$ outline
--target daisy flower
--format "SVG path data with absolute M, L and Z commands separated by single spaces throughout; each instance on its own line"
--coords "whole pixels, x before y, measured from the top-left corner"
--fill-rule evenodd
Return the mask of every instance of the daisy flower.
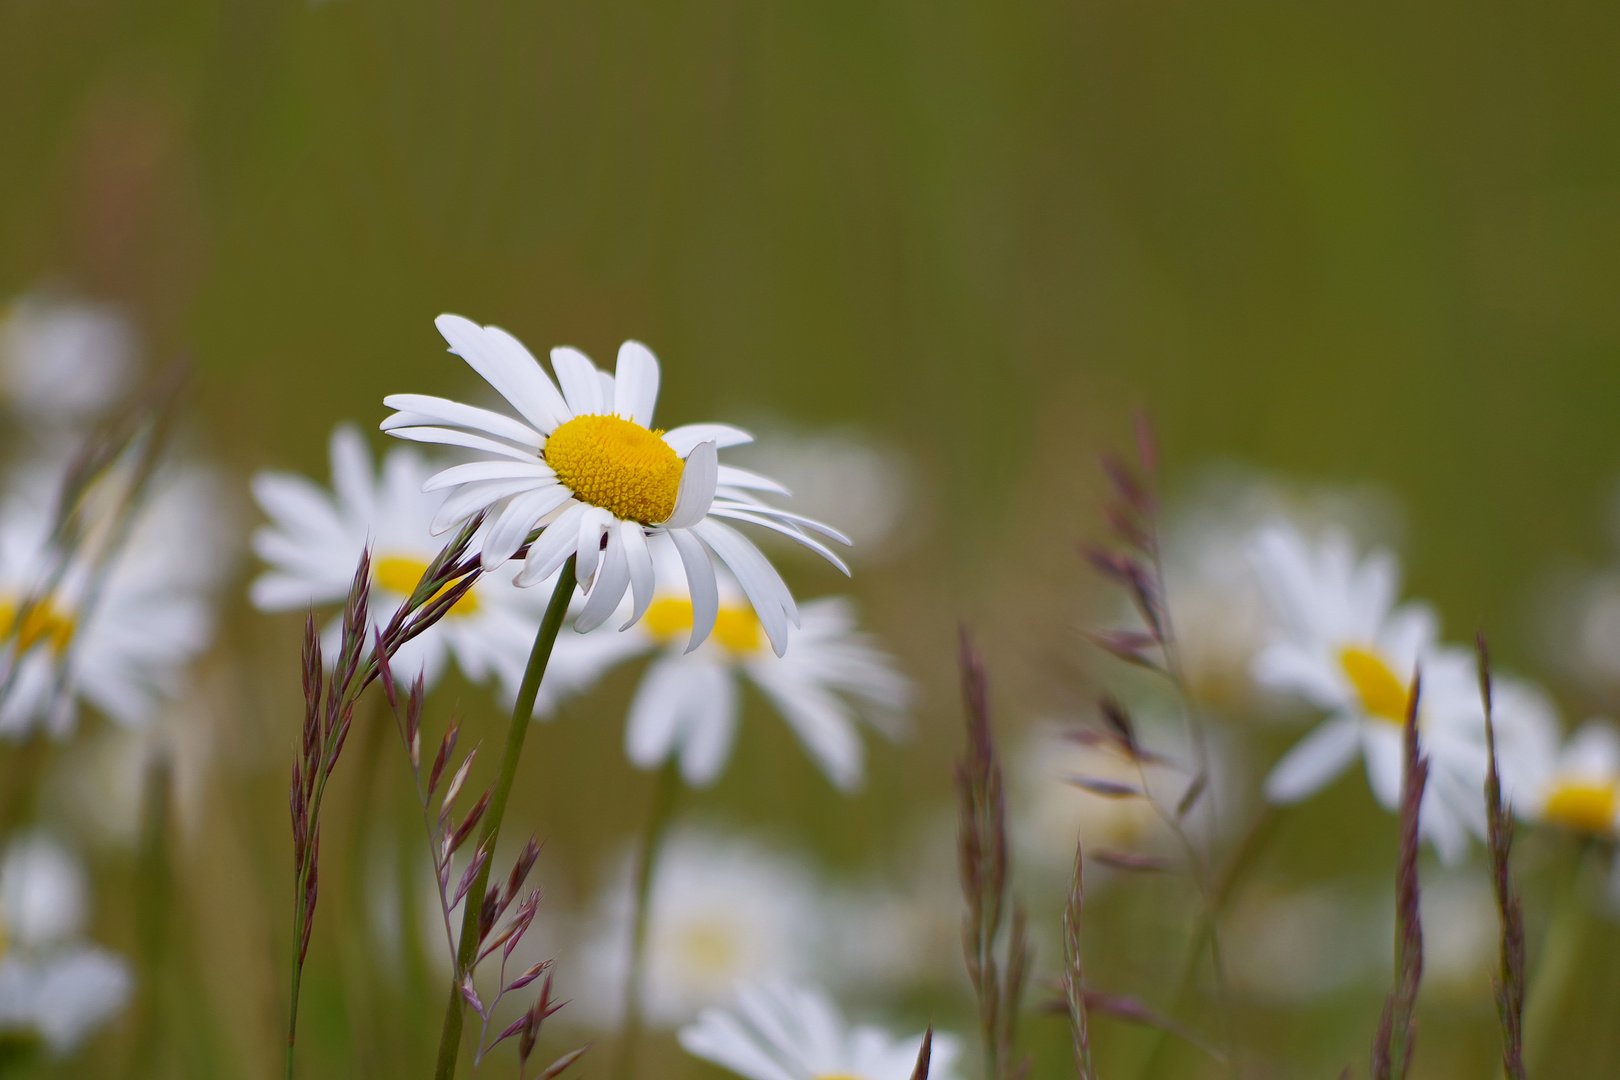
M 805 977 L 817 962 L 820 889 L 812 872 L 799 860 L 756 844 L 700 831 L 678 831 L 664 845 L 653 876 L 648 929 L 643 1006 L 648 1023 L 666 1028 L 692 1020 L 700 1009 L 726 999 L 738 979 L 765 980 Z M 628 863 L 614 885 L 591 906 L 600 916 L 594 932 L 587 935 L 581 956 L 568 967 L 584 981 L 576 993 L 566 988 L 581 1018 L 604 1027 L 617 1025 L 629 961 L 629 934 L 634 898 Z
M 744 982 L 736 988 L 736 1009 L 706 1008 L 697 1021 L 679 1031 L 680 1045 L 693 1055 L 712 1062 L 750 1080 L 906 1080 L 913 1075 L 924 1035 L 896 1039 L 881 1028 L 868 1025 L 849 1026 L 831 999 L 819 988 L 778 983 L 759 985 Z M 952 1035 L 936 1032 L 931 1045 L 930 1076 L 936 1080 L 954 1080 L 953 1065 L 960 1046 Z
M 1529 738 L 1510 748 L 1498 734 L 1498 756 L 1505 796 L 1519 816 L 1530 821 L 1555 824 L 1574 831 L 1605 836 L 1614 835 L 1620 827 L 1620 734 L 1609 721 L 1594 718 L 1581 726 L 1561 747 L 1556 725 L 1541 725 Z
M 383 403 L 397 410 L 381 428 L 400 438 L 461 447 L 487 456 L 445 470 L 428 481 L 428 489 L 450 491 L 432 525 L 437 533 L 483 509 L 493 512 L 479 545 L 485 566 L 510 560 L 536 526 L 545 526 L 515 581 L 525 587 L 546 579 L 575 555 L 578 580 L 587 584 L 587 600 L 575 628 L 585 632 L 605 622 L 629 590 L 634 600 L 629 622 L 637 622 L 652 602 L 655 582 L 648 537 L 666 534 L 674 544 L 689 581 L 694 610 L 690 648 L 701 644 L 714 626 L 720 603 L 710 551 L 734 572 L 778 656 L 786 650 L 789 626 L 801 621 L 793 597 L 768 559 L 726 520 L 753 524 L 784 534 L 848 572 L 841 560 L 809 532 L 847 543 L 843 535 L 802 515 L 770 507 L 749 492 L 784 490 L 773 480 L 718 462 L 718 449 L 752 441 L 748 433 L 722 424 L 692 424 L 665 431 L 651 427 L 660 379 L 658 360 L 644 345 L 630 340 L 619 348 L 615 375 L 599 371 L 583 353 L 569 347 L 551 350 L 555 384 L 524 346 L 504 330 L 444 314 L 435 323 L 451 348 L 510 403 L 523 420 L 441 398 L 412 394 L 391 395 Z
M 137 509 L 128 536 L 106 566 L 97 567 L 81 552 L 69 561 L 52 592 L 31 608 L 18 627 L 18 611 L 37 586 L 45 563 L 52 522 L 51 504 L 61 471 L 52 466 L 30 470 L 0 512 L 0 678 L 8 680 L 0 706 L 0 735 L 20 737 L 42 724 L 55 736 L 73 731 L 81 698 L 121 724 L 140 725 L 149 721 L 162 701 L 178 692 L 184 667 L 209 645 L 213 627 L 212 589 L 225 564 L 226 539 L 214 477 L 203 469 L 184 469 L 160 481 L 146 505 Z
M 637 767 L 649 770 L 678 755 L 684 780 L 697 787 L 714 783 L 727 763 L 734 743 L 740 708 L 739 679 L 751 681 L 787 722 L 823 773 L 839 790 L 852 791 L 863 779 L 863 753 L 856 722 L 861 715 L 887 734 L 895 736 L 912 687 L 870 637 L 858 631 L 851 602 L 837 596 L 804 603 L 799 632 L 780 656 L 770 648 L 762 626 L 734 579 L 722 569 L 714 574 L 719 600 L 712 633 L 696 650 L 686 647 L 695 619 L 694 605 L 674 546 L 663 536 L 648 541 L 655 569 L 654 597 L 640 621 L 622 633 L 605 626 L 586 638 L 609 636 L 661 651 L 647 669 L 628 711 L 626 753 Z
M 76 859 L 59 845 L 39 835 L 14 839 L 0 864 L 0 1030 L 38 1034 L 57 1055 L 73 1049 L 88 1033 L 121 1010 L 131 989 L 131 977 L 123 959 L 81 941 L 87 910 L 85 871 Z
M 444 501 L 443 493 L 427 494 L 421 488 L 438 467 L 407 447 L 394 449 L 377 469 L 362 434 L 353 425 L 340 425 L 330 438 L 331 490 L 295 474 L 264 471 L 253 480 L 253 495 L 271 521 L 253 535 L 254 550 L 269 567 L 251 586 L 250 600 L 263 611 L 285 611 L 343 602 L 363 550 L 372 549 L 374 600 L 369 610 L 379 629 L 410 594 L 442 546 L 433 536 L 431 526 Z M 485 684 L 493 675 L 506 701 L 516 700 L 534 633 L 544 613 L 546 597 L 514 586 L 515 567 L 498 567 L 485 573 L 441 620 L 403 646 L 392 662 L 398 672 L 421 672 L 428 687 L 437 684 L 452 656 L 469 681 Z M 582 688 L 630 649 L 609 637 L 565 639 L 554 652 L 535 711 L 547 713 L 559 696 Z M 334 658 L 342 621 L 335 617 L 325 629 L 324 653 Z
M 1328 784 L 1361 756 L 1374 797 L 1389 811 L 1398 809 L 1403 771 L 1402 734 L 1410 682 L 1421 665 L 1423 686 L 1418 722 L 1431 771 L 1421 810 L 1421 830 L 1446 860 L 1455 860 L 1466 850 L 1468 832 L 1483 836 L 1484 816 L 1479 791 L 1484 778 L 1483 721 L 1471 656 L 1436 647 L 1437 619 L 1427 604 L 1396 605 L 1399 571 L 1392 554 L 1379 549 L 1359 560 L 1344 532 L 1330 529 L 1314 546 L 1290 526 L 1279 523 L 1261 529 L 1252 547 L 1254 564 L 1278 621 L 1251 667 L 1257 682 L 1270 689 L 1296 692 L 1330 716 L 1282 757 L 1265 781 L 1264 794 L 1275 803 L 1299 802 Z

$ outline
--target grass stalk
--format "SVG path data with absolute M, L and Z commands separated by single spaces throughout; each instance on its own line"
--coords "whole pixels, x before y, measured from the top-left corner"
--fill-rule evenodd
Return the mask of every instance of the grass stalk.
M 514 706 L 498 777 L 480 832 L 479 848 L 493 854 L 543 676 L 576 585 L 575 557 L 571 555 L 563 567 L 536 636 L 518 696 Z M 493 860 L 491 856 L 477 873 L 464 901 L 459 945 L 448 997 L 435 1070 L 435 1080 L 453 1080 L 457 1067 L 466 1003 L 460 987 L 475 959 L 480 938 L 479 913 L 483 907 Z

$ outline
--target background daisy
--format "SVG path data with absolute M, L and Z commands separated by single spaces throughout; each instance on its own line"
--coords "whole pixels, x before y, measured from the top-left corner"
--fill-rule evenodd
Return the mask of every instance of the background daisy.
M 408 596 L 443 544 L 431 531 L 445 497 L 422 492 L 423 483 L 438 466 L 403 446 L 388 453 L 378 470 L 362 435 L 354 425 L 339 425 L 330 439 L 331 490 L 295 474 L 264 471 L 254 478 L 253 494 L 271 521 L 253 534 L 254 549 L 269 568 L 252 583 L 249 596 L 260 610 L 286 611 L 342 602 L 364 549 L 371 548 L 374 592 L 370 612 L 375 626 L 381 627 Z M 516 700 L 536 628 L 544 613 L 548 593 L 515 587 L 516 566 L 502 566 L 485 573 L 445 617 L 403 646 L 392 663 L 402 680 L 421 672 L 429 688 L 438 682 L 452 657 L 470 682 L 485 683 L 493 677 L 505 702 Z M 613 638 L 566 635 L 559 640 L 536 703 L 536 714 L 548 712 L 558 697 L 582 688 L 634 648 Z M 334 658 L 341 621 L 335 615 L 323 632 L 323 653 Z
M 65 1053 L 78 1044 L 89 1032 L 121 1011 L 129 995 L 132 981 L 124 960 L 81 940 L 89 914 L 86 875 L 76 858 L 60 845 L 41 835 L 24 835 L 11 840 L 0 863 L 0 973 L 0 1031 L 36 1032 L 56 1054 Z

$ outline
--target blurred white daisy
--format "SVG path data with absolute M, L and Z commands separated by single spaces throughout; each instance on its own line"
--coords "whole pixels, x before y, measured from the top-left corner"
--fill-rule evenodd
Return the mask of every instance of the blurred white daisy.
M 750 842 L 697 831 L 677 831 L 668 838 L 656 866 L 651 889 L 643 1009 L 649 1025 L 669 1027 L 691 1020 L 701 1008 L 724 1001 L 738 980 L 770 980 L 805 977 L 815 965 L 819 884 L 808 868 L 794 858 Z M 576 1003 L 569 1011 L 585 1022 L 607 1028 L 617 1024 L 628 963 L 632 897 L 628 862 L 604 896 L 592 905 L 598 919 L 578 958 L 560 970 L 581 981 L 578 989 L 561 987 Z
M 1289 525 L 1277 523 L 1260 531 L 1252 553 L 1278 622 L 1252 666 L 1256 680 L 1273 689 L 1294 691 L 1331 715 L 1282 757 L 1264 783 L 1266 798 L 1283 804 L 1300 801 L 1324 787 L 1361 756 L 1376 801 L 1392 812 L 1398 808 L 1403 774 L 1402 733 L 1410 681 L 1421 666 L 1423 685 L 1418 720 L 1423 751 L 1432 767 L 1420 814 L 1422 832 L 1445 861 L 1456 861 L 1466 850 L 1469 832 L 1483 836 L 1484 816 L 1480 791 L 1485 772 L 1482 712 L 1471 654 L 1437 647 L 1437 619 L 1427 604 L 1409 603 L 1396 607 L 1400 571 L 1392 554 L 1378 549 L 1359 560 L 1346 533 L 1330 529 L 1314 546 Z M 1500 722 L 1511 727 L 1511 710 L 1505 710 Z
M 43 723 L 54 736 L 72 731 L 81 698 L 121 724 L 138 725 L 147 722 L 162 701 L 178 692 L 185 666 L 209 645 L 214 623 L 212 591 L 225 565 L 226 525 L 217 480 L 207 469 L 186 468 L 158 477 L 145 504 L 136 508 L 126 539 L 101 566 L 86 550 L 74 553 L 53 589 L 15 625 L 20 609 L 38 586 L 45 563 L 59 468 L 42 466 L 20 476 L 17 490 L 0 508 L 0 678 L 7 680 L 0 706 L 0 735 L 19 737 Z
M 913 1075 L 924 1035 L 896 1038 L 872 1025 L 849 1026 L 833 1001 L 820 988 L 782 983 L 757 984 L 745 981 L 736 988 L 734 1009 L 706 1008 L 696 1022 L 681 1029 L 678 1037 L 683 1049 L 751 1080 L 906 1080 Z M 929 1074 L 932 1080 L 954 1080 L 954 1062 L 960 1047 L 954 1036 L 936 1031 L 932 1039 Z
M 75 858 L 57 843 L 41 836 L 24 836 L 11 841 L 0 864 L 0 1030 L 38 1034 L 56 1054 L 72 1050 L 90 1031 L 121 1011 L 129 995 L 132 979 L 123 959 L 81 940 L 89 904 L 84 870 Z
M 20 298 L 0 313 L 0 388 L 22 420 L 35 425 L 73 425 L 92 421 L 116 403 L 129 388 L 137 368 L 137 346 L 134 331 L 124 313 L 112 305 L 94 304 L 40 292 Z
M 606 622 L 628 590 L 634 598 L 630 622 L 637 621 L 653 600 L 654 574 L 647 538 L 666 534 L 674 543 L 691 585 L 695 613 L 690 646 L 700 645 L 713 627 L 720 603 L 709 551 L 733 570 L 778 656 L 786 649 L 789 624 L 799 625 L 799 612 L 782 578 L 750 540 L 719 519 L 750 523 L 782 533 L 848 570 L 810 531 L 847 544 L 843 535 L 802 515 L 770 507 L 748 493 L 754 490 L 786 492 L 773 480 L 718 462 L 717 449 L 751 441 L 749 434 L 722 424 L 693 424 L 666 431 L 651 428 L 660 380 L 658 361 L 647 347 L 629 340 L 619 350 L 615 375 L 599 371 L 583 353 L 567 347 L 551 350 L 556 385 L 522 344 L 499 327 L 482 327 L 457 315 L 441 315 L 435 323 L 451 347 L 515 408 L 523 420 L 446 399 L 414 394 L 389 395 L 384 404 L 397 410 L 381 427 L 401 438 L 461 447 L 494 456 L 447 469 L 428 481 L 432 490 L 453 489 L 432 524 L 438 532 L 485 508 L 498 507 L 479 544 L 489 566 L 508 561 L 536 526 L 546 525 L 515 581 L 525 587 L 551 577 L 571 555 L 588 597 L 575 625 L 582 633 Z
M 1620 734 L 1608 720 L 1594 719 L 1583 724 L 1562 746 L 1556 724 L 1541 725 L 1515 746 L 1504 746 L 1499 735 L 1498 757 L 1505 797 L 1522 819 L 1558 825 L 1574 831 L 1605 836 L 1614 835 L 1620 827 Z
M 699 787 L 717 780 L 732 753 L 740 709 L 739 676 L 752 682 L 786 721 L 827 778 L 844 792 L 858 787 L 864 776 L 863 748 L 856 729 L 860 717 L 894 737 L 911 697 L 911 686 L 869 636 L 858 631 L 852 602 L 842 597 L 821 598 L 802 605 L 800 629 L 781 656 L 771 650 L 760 623 L 733 578 L 722 569 L 715 573 L 719 602 L 712 633 L 695 651 L 687 648 L 694 621 L 694 606 L 675 549 L 666 537 L 652 537 L 648 545 L 655 569 L 654 597 L 640 621 L 621 634 L 606 626 L 587 637 L 611 636 L 663 651 L 649 666 L 630 705 L 625 748 L 632 763 L 648 770 L 677 755 L 685 781 Z
M 387 454 L 379 472 L 362 435 L 353 425 L 339 425 L 330 439 L 332 490 L 294 474 L 266 471 L 253 478 L 253 494 L 271 521 L 253 535 L 254 549 L 270 568 L 251 584 L 250 599 L 263 611 L 299 610 L 343 601 L 363 550 L 372 548 L 373 592 L 370 614 L 379 629 L 409 595 L 443 544 L 432 535 L 431 526 L 444 501 L 443 493 L 423 493 L 423 483 L 438 467 L 412 450 L 400 447 Z M 543 616 L 549 594 L 515 587 L 516 568 L 507 564 L 486 573 L 440 621 L 404 645 L 392 663 L 403 676 L 421 672 L 428 687 L 437 684 L 452 656 L 468 680 L 482 684 L 494 676 L 505 702 L 516 700 L 536 628 Z M 547 713 L 560 697 L 585 687 L 617 660 L 634 652 L 634 644 L 609 637 L 567 636 L 558 642 L 537 700 L 536 715 Z M 326 656 L 335 657 L 341 617 L 333 617 L 324 631 Z
M 1272 622 L 1269 602 L 1250 553 L 1257 528 L 1280 518 L 1305 528 L 1340 527 L 1360 536 L 1384 536 L 1398 531 L 1388 499 L 1375 489 L 1305 486 L 1224 465 L 1207 470 L 1186 493 L 1167 505 L 1160 539 L 1167 600 L 1175 630 L 1181 667 L 1196 699 L 1208 706 L 1228 706 L 1248 717 L 1260 709 L 1275 713 L 1276 695 L 1250 678 L 1249 666 Z

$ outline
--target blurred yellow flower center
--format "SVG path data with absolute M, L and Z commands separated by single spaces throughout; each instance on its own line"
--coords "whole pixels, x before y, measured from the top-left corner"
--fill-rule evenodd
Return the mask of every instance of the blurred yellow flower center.
M 1409 691 L 1379 655 L 1369 650 L 1356 647 L 1348 647 L 1340 650 L 1339 659 L 1343 671 L 1356 690 L 1363 708 L 1369 715 L 1404 725 Z
M 734 935 L 724 926 L 712 921 L 701 921 L 684 927 L 680 935 L 680 955 L 682 964 L 708 975 L 726 975 L 735 971 L 738 965 L 738 944 Z
M 1620 794 L 1613 783 L 1589 780 L 1564 780 L 1555 782 L 1545 805 L 1544 816 L 1549 820 L 1573 829 L 1596 833 L 1606 833 L 1612 829 L 1617 811 L 1620 807 Z
M 561 425 L 549 435 L 541 454 L 565 486 L 581 501 L 609 510 L 618 518 L 652 524 L 666 520 L 674 511 L 684 463 L 658 432 L 612 415 L 580 415 Z
M 377 586 L 404 597 L 410 597 L 428 567 L 427 562 L 409 556 L 387 555 L 374 560 L 373 579 Z M 464 616 L 475 614 L 479 606 L 475 591 L 469 591 L 456 601 L 447 614 Z M 434 596 L 441 594 L 452 586 L 454 582 L 444 585 Z
M 10 640 L 14 634 L 18 653 L 25 652 L 43 642 L 59 655 L 66 651 L 76 629 L 75 617 L 69 612 L 58 608 L 48 599 L 34 605 L 23 618 L 21 627 L 17 626 L 17 603 L 8 599 L 0 599 L 0 640 Z
M 721 606 L 710 638 L 735 654 L 750 654 L 759 650 L 762 634 L 758 619 L 750 608 Z M 676 598 L 661 598 L 650 604 L 643 620 L 650 632 L 659 639 L 671 641 L 691 631 L 694 620 L 693 609 L 690 601 Z

